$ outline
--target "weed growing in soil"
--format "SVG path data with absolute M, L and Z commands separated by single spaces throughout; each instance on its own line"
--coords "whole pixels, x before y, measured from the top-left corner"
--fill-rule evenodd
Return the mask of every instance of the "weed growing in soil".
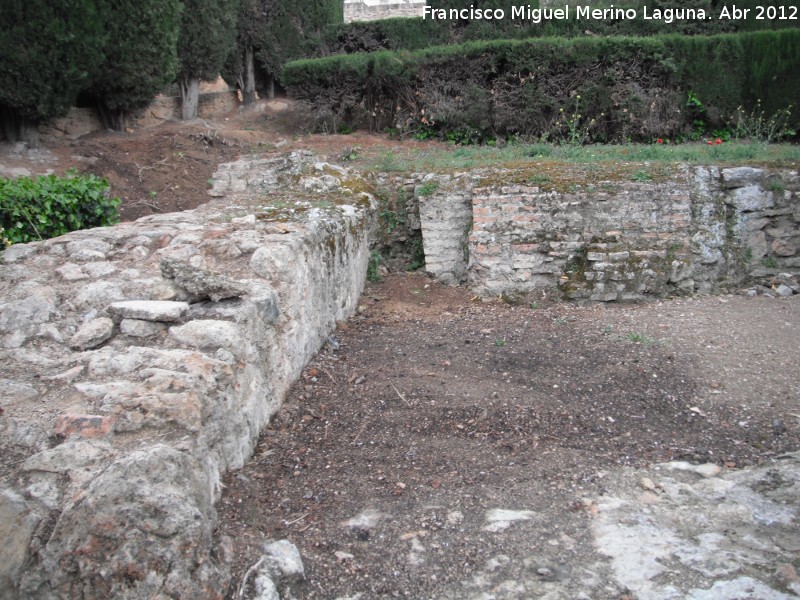
M 372 251 L 369 258 L 367 270 L 367 280 L 372 283 L 377 283 L 381 281 L 381 278 L 378 269 L 382 261 L 380 253 L 376 251 Z
M 438 187 L 438 183 L 434 182 L 427 182 L 419 187 L 417 192 L 420 197 L 424 197 L 432 195 Z
M 644 334 L 635 332 L 632 332 L 625 335 L 624 339 L 636 344 L 640 344 L 646 346 L 657 344 L 659 340 L 649 337 Z

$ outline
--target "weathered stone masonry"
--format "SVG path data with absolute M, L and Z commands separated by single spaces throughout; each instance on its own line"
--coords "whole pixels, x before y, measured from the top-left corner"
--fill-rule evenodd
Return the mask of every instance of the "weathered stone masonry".
M 262 160 L 254 171 L 235 167 L 221 168 L 214 194 L 226 196 L 194 211 L 149 217 L 114 227 L 77 232 L 44 242 L 14 246 L 5 251 L 0 269 L 0 442 L 4 458 L 0 494 L 0 592 L 1 598 L 219 598 L 226 590 L 231 540 L 212 540 L 221 472 L 241 466 L 251 453 L 259 432 L 279 406 L 290 384 L 337 323 L 353 312 L 364 283 L 368 254 L 367 236 L 371 197 L 346 188 L 357 177 L 297 153 L 288 159 Z M 317 209 L 311 201 L 336 187 L 337 200 Z M 244 182 L 247 194 L 238 198 L 230 182 Z M 270 203 L 270 192 L 281 191 L 281 209 Z
M 244 464 L 258 435 L 305 364 L 336 324 L 354 310 L 365 279 L 375 203 L 368 184 L 356 174 L 302 153 L 222 165 L 214 176 L 213 201 L 191 212 L 153 216 L 110 228 L 95 229 L 5 250 L 0 270 L 0 540 L 0 596 L 17 599 L 218 598 L 227 588 L 231 540 L 212 538 L 221 472 Z M 665 183 L 607 182 L 562 193 L 530 185 L 484 183 L 515 180 L 515 172 L 486 169 L 450 174 L 421 175 L 398 182 L 419 200 L 419 224 L 409 211 L 405 226 L 422 230 L 428 270 L 447 283 L 466 281 L 485 297 L 557 288 L 567 297 L 608 301 L 702 291 L 799 270 L 800 179 L 796 171 L 692 166 Z
M 639 299 L 685 293 L 708 293 L 718 289 L 765 281 L 782 272 L 796 272 L 800 266 L 800 180 L 796 171 L 751 168 L 683 167 L 677 175 L 664 183 L 604 182 L 590 186 L 583 185 L 570 192 L 547 191 L 536 185 L 482 185 L 486 172 L 437 177 L 438 187 L 432 195 L 419 198 L 427 267 L 445 282 L 465 281 L 481 296 L 517 295 L 539 290 L 556 290 L 566 298 L 606 301 Z M 504 176 L 494 173 L 490 179 L 503 182 Z M 516 175 L 510 171 L 505 179 L 513 181 Z

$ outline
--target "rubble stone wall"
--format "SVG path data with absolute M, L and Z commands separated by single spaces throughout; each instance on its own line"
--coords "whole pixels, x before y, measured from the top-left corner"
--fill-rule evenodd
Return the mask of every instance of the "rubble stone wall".
M 296 153 L 289 157 L 221 167 L 213 194 L 220 198 L 193 211 L 146 217 L 131 223 L 77 232 L 42 242 L 13 246 L 3 252 L 0 273 L 0 450 L 4 458 L 0 474 L 0 594 L 4 598 L 46 599 L 165 598 L 220 598 L 226 592 L 231 541 L 213 539 L 221 474 L 242 465 L 251 454 L 259 434 L 310 357 L 325 343 L 336 322 L 353 313 L 366 277 L 371 196 L 346 187 L 359 180 L 340 168 L 315 162 L 306 154 Z M 280 191 L 280 203 L 270 202 L 271 191 Z M 319 205 L 321 195 L 336 199 Z
M 448 284 L 466 279 L 481 296 L 522 295 L 538 290 L 556 290 L 567 298 L 605 301 L 632 300 L 678 294 L 702 293 L 754 283 L 770 283 L 777 274 L 800 271 L 800 179 L 796 171 L 745 167 L 727 168 L 685 167 L 665 182 L 606 181 L 591 185 L 578 185 L 570 192 L 547 190 L 535 185 L 504 185 L 502 181 L 515 181 L 514 173 L 494 174 L 488 179 L 499 182 L 487 185 L 485 172 L 443 179 L 431 195 L 419 200 L 427 268 Z M 468 216 L 463 210 L 465 202 L 472 211 Z

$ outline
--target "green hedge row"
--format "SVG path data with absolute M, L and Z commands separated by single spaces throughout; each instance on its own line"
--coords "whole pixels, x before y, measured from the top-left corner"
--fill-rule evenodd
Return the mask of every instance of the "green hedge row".
M 724 6 L 708 0 L 632 0 L 634 1 L 592 4 L 593 8 L 609 5 L 619 7 L 634 7 L 637 11 L 637 18 L 629 20 L 619 19 L 596 20 L 589 22 L 573 18 L 569 20 L 546 21 L 538 24 L 507 18 L 501 21 L 459 21 L 413 18 L 394 18 L 365 22 L 354 22 L 329 26 L 326 31 L 324 48 L 326 54 L 341 54 L 387 50 L 417 50 L 428 46 L 452 44 L 489 39 L 525 39 L 533 37 L 631 36 L 643 36 L 677 34 L 688 35 L 707 35 L 795 27 L 800 27 L 800 20 L 778 19 L 778 15 L 791 16 L 780 0 L 738 0 L 735 5 L 740 10 L 748 10 L 746 19 L 718 19 Z M 656 9 L 685 8 L 704 9 L 709 18 L 705 20 L 675 20 L 671 22 L 655 19 L 643 19 L 645 5 L 651 16 Z M 472 3 L 461 0 L 429 0 L 428 6 L 445 9 L 469 7 Z M 480 3 L 480 9 L 499 7 L 510 16 L 512 7 L 520 4 L 514 0 L 495 0 Z M 758 15 L 767 16 L 767 12 L 757 12 L 756 6 L 784 6 L 783 11 L 776 12 L 773 19 L 756 19 Z M 538 9 L 538 1 L 527 4 Z
M 70 171 L 65 178 L 53 175 L 12 179 L 0 178 L 0 250 L 9 244 L 30 242 L 58 236 L 76 230 L 119 223 L 118 208 L 120 199 L 108 197 L 108 184 L 106 180 L 92 175 L 79 175 Z
M 334 56 L 288 63 L 283 70 L 283 83 L 290 95 L 314 108 L 319 121 L 334 119 L 351 127 L 392 128 L 403 130 L 431 129 L 440 132 L 469 132 L 480 137 L 519 135 L 531 137 L 575 135 L 577 128 L 593 141 L 643 140 L 687 134 L 700 118 L 710 127 L 722 125 L 741 106 L 750 107 L 759 99 L 767 114 L 794 104 L 800 95 L 800 29 L 712 36 L 686 36 L 550 38 L 481 41 L 419 50 Z M 695 101 L 686 103 L 691 91 Z

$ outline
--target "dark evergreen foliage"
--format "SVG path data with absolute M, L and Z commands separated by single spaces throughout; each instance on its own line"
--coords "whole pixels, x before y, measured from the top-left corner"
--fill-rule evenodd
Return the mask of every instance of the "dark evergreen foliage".
M 538 24 L 510 18 L 512 6 L 540 6 L 536 0 L 524 3 L 510 0 L 429 0 L 428 5 L 434 9 L 462 9 L 472 7 L 483 9 L 499 8 L 505 10 L 505 19 L 498 21 L 442 20 L 414 18 L 394 18 L 365 22 L 356 22 L 330 27 L 326 34 L 326 44 L 320 48 L 320 55 L 387 50 L 416 50 L 427 46 L 462 43 L 469 40 L 508 39 L 522 39 L 534 37 L 646 36 L 671 34 L 694 35 L 708 35 L 746 31 L 800 27 L 800 20 L 757 19 L 756 6 L 781 6 L 781 0 L 743 0 L 734 4 L 741 9 L 749 8 L 748 18 L 741 20 L 718 19 L 720 12 L 725 4 L 717 0 L 624 0 L 613 2 L 591 3 L 592 9 L 612 5 L 618 8 L 631 7 L 636 9 L 638 18 L 630 20 L 576 20 L 573 8 L 572 19 L 543 22 Z M 655 10 L 678 9 L 703 9 L 710 18 L 703 20 L 676 20 L 672 22 L 643 18 L 645 5 L 651 16 Z M 563 8 L 564 4 L 576 5 L 576 2 L 559 3 L 555 8 Z M 577 4 L 590 4 L 582 1 Z
M 251 77 L 270 83 L 277 79 L 283 64 L 292 59 L 323 53 L 325 29 L 329 26 L 343 21 L 343 4 L 341 0 L 242 0 L 237 29 L 237 47 L 226 62 L 223 75 L 229 83 L 235 83 L 244 89 L 247 97 L 248 61 L 248 51 L 257 59 L 260 76 L 252 72 Z
M 68 110 L 102 58 L 102 49 L 106 36 L 93 0 L 3 0 L 0 12 L 0 119 L 5 137 L 12 140 L 24 138 L 35 143 L 35 124 L 43 120 L 64 115 Z
M 192 119 L 197 117 L 199 86 L 200 80 L 212 80 L 218 76 L 226 58 L 234 48 L 239 4 L 239 0 L 183 0 L 183 8 L 180 33 L 178 41 L 179 72 L 177 78 L 181 93 L 183 119 Z
M 107 125 L 118 130 L 125 130 L 129 115 L 147 106 L 156 94 L 175 79 L 178 68 L 177 43 L 179 34 L 182 3 L 178 0 L 106 0 L 104 18 L 109 42 L 105 48 L 103 61 L 96 73 L 90 91 L 97 99 Z
M 183 6 L 180 34 L 178 40 L 178 50 L 179 66 L 178 79 L 198 78 L 205 80 L 213 80 L 218 76 L 226 58 L 231 51 L 235 42 L 237 18 L 240 4 L 239 0 L 182 0 Z
M 639 140 L 692 134 L 696 124 L 687 104 L 689 91 L 703 103 L 704 127 L 722 127 L 739 106 L 752 107 L 758 99 L 768 114 L 795 104 L 800 84 L 796 76 L 800 69 L 800 29 L 711 36 L 591 37 L 485 41 L 393 53 L 387 51 L 295 61 L 286 65 L 282 79 L 291 96 L 308 103 L 319 116 L 352 127 L 387 128 L 480 138 L 516 135 L 531 137 L 567 135 L 571 127 L 586 126 L 589 139 L 599 142 Z M 794 106 L 794 120 L 800 114 Z M 579 117 L 570 124 L 571 114 Z

